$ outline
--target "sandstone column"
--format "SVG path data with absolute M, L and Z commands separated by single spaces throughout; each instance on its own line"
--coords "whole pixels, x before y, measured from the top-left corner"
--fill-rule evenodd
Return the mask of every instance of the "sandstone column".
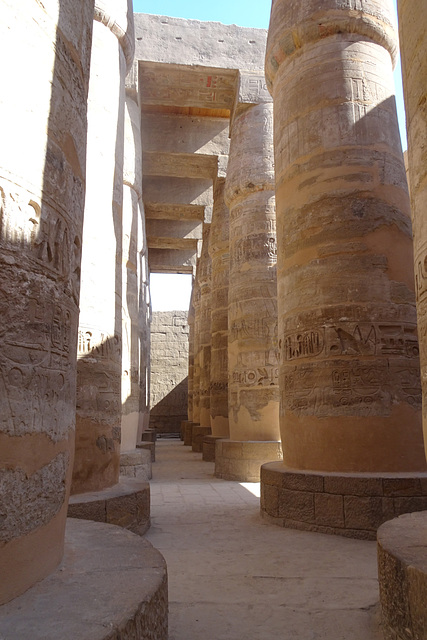
M 411 190 L 414 242 L 416 291 L 418 318 L 418 334 L 420 342 L 421 377 L 423 388 L 423 413 L 424 441 L 427 449 L 427 310 L 427 109 L 426 98 L 427 76 L 427 16 L 425 4 L 420 0 L 398 0 L 400 40 L 408 138 L 408 153 L 409 179 Z
M 139 307 L 144 285 L 141 281 L 141 267 L 140 260 L 146 260 L 144 249 L 144 238 L 145 220 L 142 199 L 142 162 L 140 110 L 137 100 L 129 90 L 126 95 L 125 114 L 125 140 L 123 190 L 123 212 L 122 321 L 123 348 L 122 357 L 122 391 L 121 452 L 135 449 L 138 438 L 138 429 L 140 422 L 140 393 L 144 393 L 144 389 L 140 389 L 140 366 L 142 375 L 148 363 L 140 362 L 140 352 L 144 347 L 140 321 L 148 322 L 140 317 Z
M 214 200 L 209 245 L 209 252 L 212 263 L 211 290 L 211 359 L 210 420 L 213 437 L 229 438 L 228 404 L 228 299 L 229 277 L 229 210 L 224 200 L 225 178 L 218 178 L 214 187 Z
M 259 481 L 259 468 L 263 462 L 278 459 L 280 454 L 278 415 L 279 403 L 277 347 L 276 251 L 272 106 L 271 102 L 254 103 L 252 98 L 247 104 L 240 99 L 233 119 L 229 160 L 225 191 L 225 199 L 230 211 L 230 249 L 228 366 L 229 370 L 229 418 L 230 440 L 217 441 L 215 475 L 229 479 Z M 240 94 L 247 77 L 262 85 L 263 79 L 256 76 L 242 76 Z
M 200 302 L 201 298 L 199 280 L 199 270 L 200 258 L 198 258 L 195 276 L 193 286 L 191 300 L 194 315 L 193 326 L 193 332 L 192 345 L 189 345 L 189 350 L 193 352 L 193 374 L 192 378 L 193 382 L 192 391 L 192 421 L 189 420 L 185 428 L 184 439 L 184 445 L 192 446 L 192 434 L 194 426 L 200 426 Z
M 200 374 L 199 381 L 199 426 L 194 426 L 192 439 L 193 451 L 202 452 L 202 436 L 211 434 L 210 421 L 210 377 L 211 355 L 211 273 L 212 267 L 211 260 L 208 249 L 209 247 L 210 223 L 204 223 L 203 228 L 203 234 L 202 249 L 200 259 L 198 266 L 198 282 L 200 290 L 198 341 L 199 343 L 199 349 L 198 362 Z
M 263 509 L 286 525 L 304 527 L 372 538 L 379 523 L 404 510 L 411 510 L 414 495 L 420 495 L 420 482 L 398 474 L 425 471 L 421 429 L 418 349 L 413 285 L 410 210 L 395 107 L 392 66 L 396 51 L 392 0 L 373 1 L 311 0 L 299 4 L 285 0 L 273 2 L 266 60 L 266 76 L 274 98 L 275 120 L 274 126 L 278 239 L 278 285 L 281 410 L 281 433 L 284 446 L 284 465 L 267 465 L 263 480 Z M 415 506 L 422 509 L 423 498 Z
M 133 61 L 133 17 L 131 0 L 96 0 L 88 111 L 88 166 L 82 260 L 82 278 L 79 335 L 77 391 L 76 444 L 72 493 L 102 490 L 118 482 L 121 425 L 122 275 L 122 221 L 125 77 Z
M 1 0 L 0 52 L 3 60 L 0 117 L 3 124 L 0 151 L 0 437 L 0 604 L 9 601 L 49 574 L 61 562 L 74 447 L 76 355 L 80 275 L 80 255 L 85 187 L 86 141 L 86 111 L 93 16 L 93 0 L 76 3 L 72 0 L 51 1 L 46 9 L 42 3 Z M 17 69 L 25 69 L 25 78 Z

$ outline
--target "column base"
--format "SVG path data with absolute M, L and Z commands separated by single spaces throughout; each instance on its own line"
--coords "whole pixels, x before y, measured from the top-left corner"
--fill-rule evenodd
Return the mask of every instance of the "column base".
M 90 492 L 74 495 L 70 497 L 68 508 L 68 517 L 117 525 L 140 535 L 144 534 L 150 528 L 150 484 L 133 478 L 120 477 L 119 483 L 112 487 L 99 492 Z
M 72 640 L 104 640 L 131 638 L 151 638 L 155 640 L 168 640 L 168 617 L 167 572 L 164 558 L 147 540 L 122 529 L 108 525 L 80 520 L 67 520 L 64 557 L 60 566 L 46 578 L 9 603 L 0 607 L 0 637 L 10 640 Z
M 202 452 L 202 460 L 209 462 L 215 462 L 216 441 L 219 440 L 224 439 L 224 436 L 218 436 L 208 435 L 203 437 Z
M 184 438 L 184 446 L 192 446 L 192 435 L 193 427 L 196 426 L 200 426 L 199 423 L 195 423 L 188 421 L 185 427 Z
M 131 478 L 135 478 L 138 480 L 148 482 L 152 477 L 152 456 L 150 448 L 140 447 L 134 450 L 124 452 L 120 454 L 120 475 Z M 154 443 L 145 443 L 148 444 L 153 444 L 153 450 L 154 448 Z
M 192 452 L 202 453 L 203 449 L 203 438 L 206 436 L 211 435 L 211 427 L 205 427 L 198 425 L 194 425 L 192 431 Z
M 279 526 L 367 540 L 375 540 L 378 527 L 386 521 L 404 513 L 427 509 L 427 473 L 410 473 L 346 474 L 296 471 L 287 468 L 281 463 L 271 463 L 261 466 L 261 515 Z
M 155 447 L 156 443 L 147 441 L 148 442 L 143 442 L 139 443 L 136 445 L 137 449 L 144 449 L 150 451 L 151 457 L 151 462 L 155 462 Z
M 378 531 L 378 559 L 380 598 L 382 613 L 383 632 L 385 640 L 406 640 L 410 638 L 425 638 L 427 631 L 427 610 L 426 606 L 427 594 L 427 512 L 420 512 L 403 515 L 381 526 Z
M 183 421 L 181 421 L 180 430 L 180 439 L 183 441 L 185 437 L 185 432 L 186 426 L 192 421 L 185 420 Z
M 282 451 L 281 442 L 275 441 L 236 441 L 228 439 L 220 439 L 216 442 L 215 459 L 215 476 L 219 478 L 241 482 L 259 482 L 261 466 L 266 462 L 282 460 Z

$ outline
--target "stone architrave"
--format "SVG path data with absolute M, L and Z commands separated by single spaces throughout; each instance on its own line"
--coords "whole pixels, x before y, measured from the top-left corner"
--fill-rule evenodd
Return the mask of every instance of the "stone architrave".
M 397 51 L 392 0 L 349 1 L 329 0 L 299 3 L 277 0 L 273 3 L 266 59 L 266 77 L 274 99 L 275 119 L 274 125 L 278 243 L 278 286 L 281 412 L 281 434 L 284 444 L 284 465 L 265 465 L 263 509 L 286 525 L 321 529 L 329 526 L 346 535 L 371 536 L 381 522 L 408 508 L 414 495 L 402 502 L 387 499 L 387 481 L 373 474 L 396 474 L 422 472 L 426 470 L 421 431 L 421 398 L 414 288 L 410 208 L 396 114 L 392 69 Z M 298 492 L 278 492 L 271 501 L 273 486 L 287 488 L 286 479 L 299 473 Z M 331 482 L 338 491 L 331 499 Z M 359 490 L 365 481 L 363 498 Z
M 200 428 L 210 427 L 210 378 L 211 356 L 211 282 L 212 262 L 208 251 L 211 223 L 204 223 L 203 228 L 203 237 L 202 248 L 199 265 L 198 264 L 200 293 L 200 305 L 199 309 L 200 319 L 199 337 L 200 343 L 199 355 L 200 377 L 199 387 L 200 391 Z
M 230 254 L 228 338 L 229 399 L 229 419 L 230 441 L 221 441 L 221 450 L 217 448 L 215 474 L 220 477 L 231 479 L 259 479 L 259 467 L 263 462 L 280 459 L 277 327 L 276 262 L 277 256 L 276 241 L 273 148 L 273 115 L 271 102 L 252 103 L 254 99 L 251 95 L 248 104 L 238 104 L 234 112 L 228 169 L 225 188 L 225 200 L 230 212 L 229 246 Z M 241 443 L 250 441 L 251 445 L 242 450 Z M 275 453 L 271 457 L 272 445 Z
M 193 424 L 200 424 L 200 302 L 201 300 L 199 278 L 199 270 L 200 258 L 198 258 L 196 272 L 193 287 L 194 322 L 193 346 L 194 358 L 193 383 Z
M 132 64 L 134 48 L 132 0 L 96 0 L 88 107 L 87 184 L 83 238 L 81 295 L 77 376 L 76 442 L 72 489 L 73 493 L 101 490 L 118 482 L 121 426 L 122 308 L 122 227 L 125 77 Z
M 413 224 L 415 275 L 418 318 L 418 333 L 420 344 L 421 378 L 423 389 L 423 421 L 425 446 L 427 451 L 427 252 L 427 85 L 427 12 L 423 0 L 399 0 L 398 4 L 401 53 L 408 139 L 408 164 L 411 193 Z
M 10 0 L 1 0 L 0 48 L 2 59 L 8 62 L 2 66 L 3 89 L 0 96 L 0 117 L 3 124 L 0 149 L 0 468 L 0 605 L 21 594 L 46 576 L 60 563 L 63 553 L 65 524 L 70 486 L 74 444 L 77 334 L 79 306 L 80 271 L 86 164 L 86 116 L 94 1 L 54 0 L 46 6 L 26 0 L 18 4 Z M 16 71 L 25 68 L 25 79 Z
M 127 92 L 125 108 L 125 133 L 123 191 L 123 226 L 122 295 L 122 384 L 121 392 L 122 400 L 121 451 L 129 451 L 134 449 L 138 440 L 138 430 L 142 421 L 140 413 L 140 395 L 146 396 L 146 381 L 143 386 L 140 381 L 140 370 L 142 377 L 150 362 L 140 360 L 140 351 L 147 351 L 142 330 L 148 320 L 140 315 L 139 306 L 143 303 L 145 284 L 142 280 L 142 270 L 147 271 L 147 265 L 141 265 L 147 261 L 145 235 L 145 219 L 142 198 L 142 159 L 141 136 L 141 116 L 139 104 L 133 99 L 132 94 Z
M 214 198 L 212 218 L 209 242 L 209 252 L 212 263 L 211 290 L 211 359 L 210 382 L 210 422 L 213 436 L 229 437 L 228 402 L 228 300 L 229 278 L 229 210 L 224 200 L 225 178 L 217 178 L 214 188 Z

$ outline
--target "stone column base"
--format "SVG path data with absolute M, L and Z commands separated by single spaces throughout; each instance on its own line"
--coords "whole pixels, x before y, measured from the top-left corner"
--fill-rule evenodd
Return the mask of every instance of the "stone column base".
M 261 465 L 270 461 L 277 461 L 282 459 L 282 451 L 281 442 L 273 441 L 237 441 L 226 439 L 220 439 L 216 442 L 215 459 L 215 476 L 227 480 L 232 480 L 242 482 L 259 482 Z
M 203 437 L 202 452 L 202 457 L 203 461 L 211 462 L 215 462 L 216 441 L 224 438 L 224 436 L 218 436 L 208 435 Z
M 143 442 L 139 443 L 136 445 L 137 449 L 144 449 L 150 451 L 151 457 L 151 461 L 155 463 L 155 442 L 151 442 L 147 441 L 149 442 Z
M 192 431 L 192 452 L 202 453 L 203 449 L 203 438 L 206 436 L 211 435 L 211 427 L 203 427 L 199 425 L 194 425 Z
M 261 473 L 261 515 L 279 526 L 361 539 L 375 540 L 378 527 L 384 522 L 404 513 L 427 509 L 427 473 L 385 474 L 346 474 L 296 471 L 288 469 L 281 463 L 270 463 L 262 466 Z
M 382 612 L 383 633 L 385 640 L 406 640 L 410 638 L 427 638 L 427 632 L 427 519 L 427 512 L 422 512 L 403 515 L 381 526 L 378 531 L 378 562 L 380 597 Z
M 123 452 L 120 455 L 120 475 L 126 477 L 135 478 L 139 480 L 147 482 L 152 478 L 152 455 L 150 449 L 140 447 L 134 450 Z M 154 443 L 145 443 L 148 444 L 153 444 L 153 451 L 154 449 Z
M 152 638 L 158 640 L 168 640 L 168 604 L 166 564 L 163 557 L 147 540 L 128 531 L 100 523 L 81 520 L 68 520 L 65 535 L 65 548 L 63 561 L 59 567 L 46 578 L 9 603 L 0 607 L 0 638 L 21 640 L 71 640 L 80 639 L 105 640 L 131 638 Z
M 149 483 L 138 480 L 134 478 L 120 477 L 118 484 L 99 492 L 90 492 L 72 495 L 69 500 L 68 511 L 68 517 L 112 524 L 122 527 L 140 535 L 144 534 L 150 528 L 150 488 Z
M 191 421 L 185 420 L 186 421 L 181 421 L 180 430 L 180 439 L 183 441 L 185 437 L 185 434 L 186 426 L 191 423 Z
M 192 435 L 193 427 L 196 426 L 200 426 L 199 423 L 189 422 L 188 421 L 185 427 L 184 438 L 184 446 L 192 446 Z

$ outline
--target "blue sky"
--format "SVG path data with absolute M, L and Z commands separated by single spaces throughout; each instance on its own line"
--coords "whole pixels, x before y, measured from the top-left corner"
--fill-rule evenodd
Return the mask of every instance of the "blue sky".
M 217 21 L 226 24 L 235 24 L 245 27 L 251 27 L 268 29 L 271 4 L 271 0 L 216 0 L 209 2 L 205 0 L 134 0 L 134 11 L 161 15 L 206 21 Z M 187 309 L 191 286 L 191 279 L 187 277 L 168 276 L 163 274 L 152 274 L 152 280 L 153 310 L 182 309 Z M 395 72 L 396 96 L 399 121 L 403 148 L 407 147 L 400 63 Z M 396 4 L 397 0 L 393 0 L 396 11 Z M 177 298 L 173 300 L 173 294 L 176 294 Z M 181 286 L 177 283 L 181 281 Z

